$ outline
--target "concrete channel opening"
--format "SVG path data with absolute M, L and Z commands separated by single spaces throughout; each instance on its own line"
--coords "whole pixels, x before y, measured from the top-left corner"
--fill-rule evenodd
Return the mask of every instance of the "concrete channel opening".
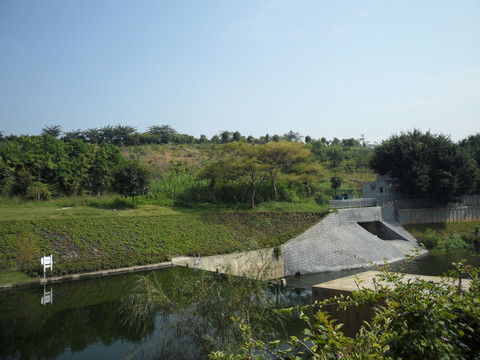
M 374 235 L 383 240 L 400 240 L 409 241 L 380 221 L 372 221 L 370 222 L 358 222 L 358 226 L 359 225 Z

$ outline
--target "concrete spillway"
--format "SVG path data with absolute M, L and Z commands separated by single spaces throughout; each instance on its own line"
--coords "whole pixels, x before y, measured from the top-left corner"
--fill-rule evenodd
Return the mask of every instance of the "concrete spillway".
M 343 209 L 331 214 L 316 225 L 297 237 L 282 245 L 282 253 L 284 260 L 284 270 L 285 276 L 332 271 L 357 268 L 369 266 L 369 262 L 382 263 L 385 259 L 389 262 L 400 260 L 406 255 L 411 253 L 418 245 L 416 239 L 394 220 L 393 207 L 369 207 L 371 208 Z

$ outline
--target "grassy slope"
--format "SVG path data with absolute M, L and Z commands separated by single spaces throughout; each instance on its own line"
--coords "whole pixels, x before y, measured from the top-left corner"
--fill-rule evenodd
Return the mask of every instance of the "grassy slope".
M 304 231 L 322 218 L 326 212 L 308 211 L 304 212 L 252 211 L 197 211 L 181 212 L 170 209 L 149 205 L 127 210 L 102 209 L 78 206 L 62 210 L 52 207 L 29 206 L 10 209 L 4 207 L 0 209 L 0 269 L 19 268 L 33 276 L 40 274 L 40 265 L 39 258 L 44 254 L 54 254 L 54 274 L 63 274 L 89 271 L 165 261 L 175 254 L 192 254 L 197 253 L 203 255 L 226 253 L 251 247 L 259 248 L 279 245 Z

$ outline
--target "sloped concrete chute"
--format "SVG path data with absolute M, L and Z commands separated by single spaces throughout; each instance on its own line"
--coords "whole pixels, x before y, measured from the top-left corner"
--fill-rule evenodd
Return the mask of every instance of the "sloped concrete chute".
M 380 264 L 385 260 L 392 262 L 403 259 L 405 255 L 410 254 L 418 247 L 417 240 L 389 215 L 387 219 L 382 218 L 382 214 L 388 214 L 379 207 L 371 207 L 369 208 L 341 209 L 329 215 L 322 221 L 299 236 L 291 240 L 282 246 L 282 253 L 284 257 L 284 266 L 285 276 L 312 273 L 367 267 L 370 262 Z

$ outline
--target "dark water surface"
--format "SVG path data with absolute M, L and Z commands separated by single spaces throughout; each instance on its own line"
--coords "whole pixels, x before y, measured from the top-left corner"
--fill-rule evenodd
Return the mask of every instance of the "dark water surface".
M 167 317 L 159 315 L 149 323 L 145 331 L 126 325 L 124 315 L 119 311 L 124 297 L 131 293 L 140 274 L 128 274 L 109 277 L 55 284 L 44 287 L 37 287 L 0 292 L 0 359 L 95 359 L 150 358 L 154 356 L 165 359 L 198 358 L 198 352 L 188 340 L 176 338 L 176 344 L 166 344 L 166 339 L 175 339 L 175 334 L 169 333 L 170 325 L 176 321 L 176 314 L 171 314 Z M 272 296 L 279 296 L 285 305 L 307 304 L 311 302 L 311 286 L 319 283 L 367 270 L 366 269 L 308 275 L 287 279 L 288 286 L 280 295 L 272 291 Z M 466 258 L 471 265 L 480 266 L 480 259 L 464 251 L 451 251 L 439 253 L 431 253 L 421 256 L 406 267 L 405 272 L 417 274 L 439 275 L 452 267 L 451 263 Z M 173 268 L 154 271 L 155 275 L 168 290 L 175 278 L 174 273 L 185 277 L 192 276 L 192 271 L 184 268 Z
M 400 262 L 391 264 L 391 269 L 394 270 L 402 269 L 402 272 L 409 274 L 437 276 L 442 275 L 456 267 L 451 263 L 458 263 L 463 259 L 467 260 L 467 264 L 480 268 L 480 256 L 464 250 L 450 250 L 448 251 L 432 251 L 419 256 L 412 260 L 407 262 Z M 287 283 L 291 286 L 309 290 L 314 285 L 343 277 L 352 275 L 369 270 L 369 268 L 356 269 L 332 272 L 320 273 L 303 275 L 299 277 L 287 277 Z

